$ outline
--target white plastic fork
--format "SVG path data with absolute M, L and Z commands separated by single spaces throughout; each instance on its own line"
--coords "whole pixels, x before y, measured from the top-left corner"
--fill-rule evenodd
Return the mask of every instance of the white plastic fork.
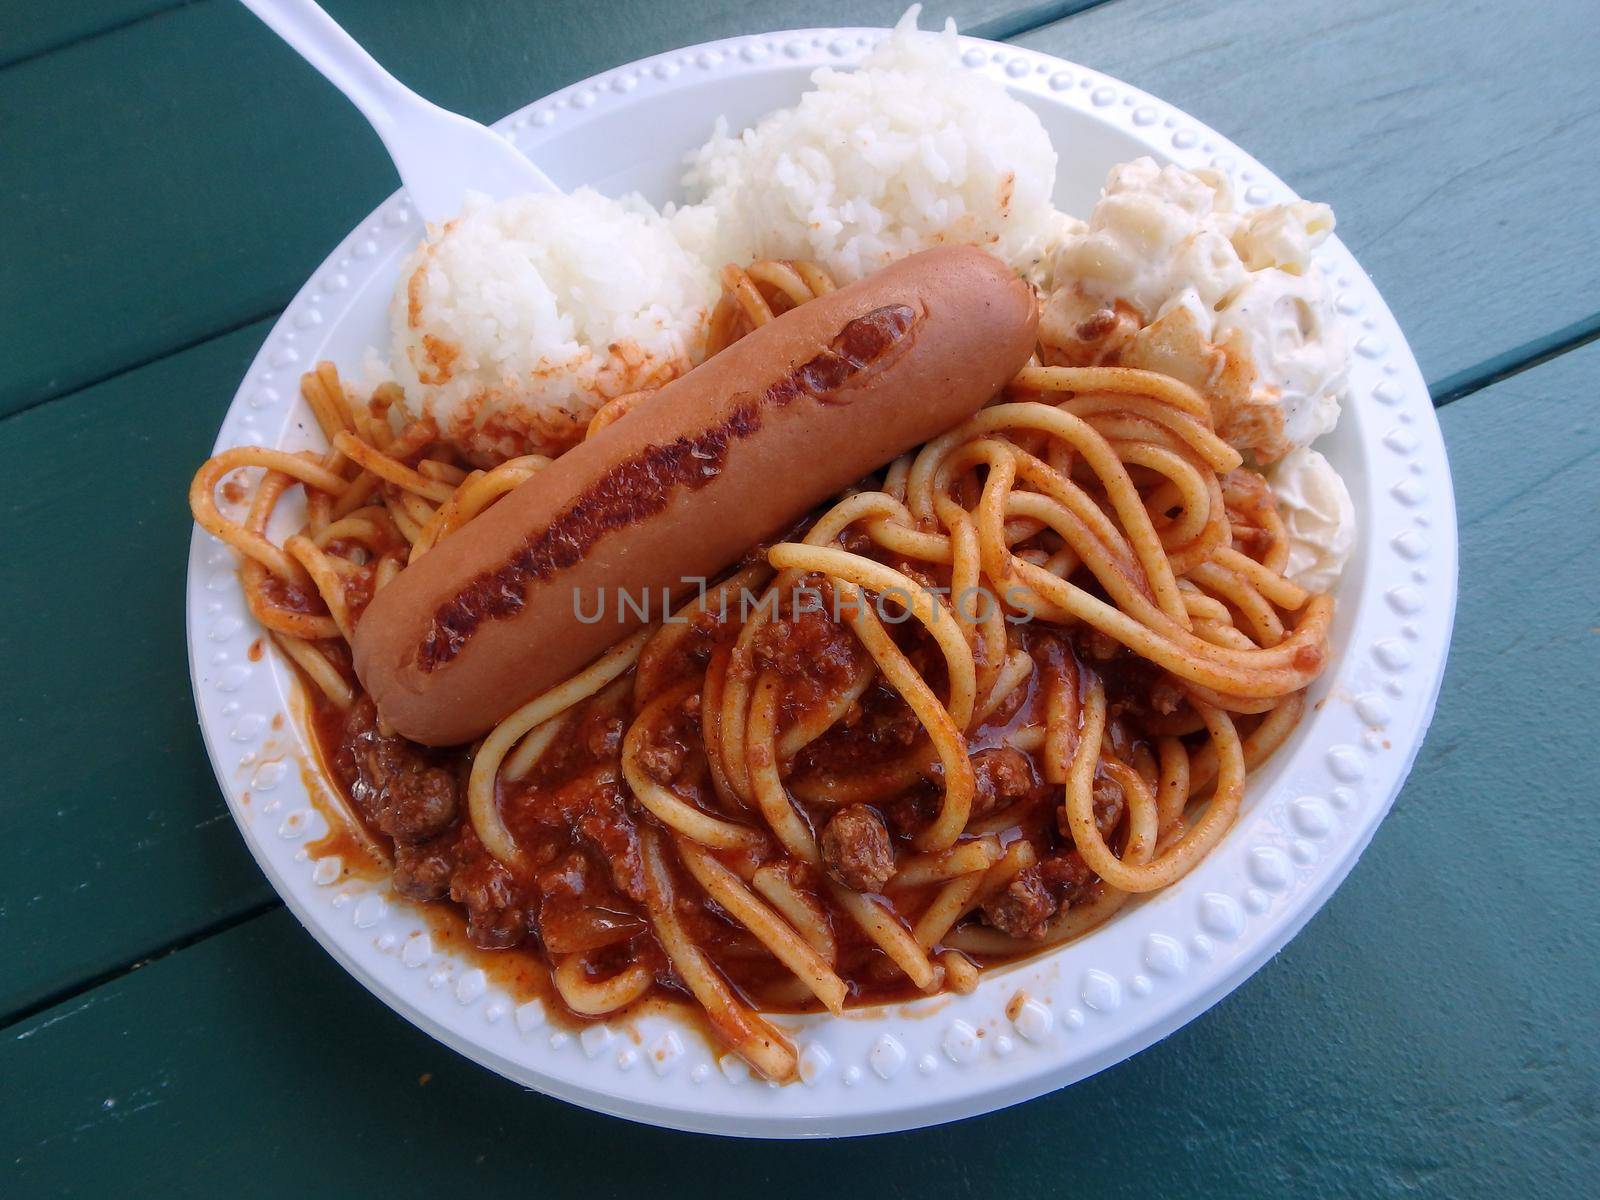
M 458 214 L 467 190 L 484 193 L 496 200 L 520 194 L 559 191 L 554 182 L 501 135 L 466 117 L 434 105 L 396 80 L 313 0 L 241 0 L 255 14 L 355 104 L 380 136 L 418 213 L 428 222 L 443 222 Z

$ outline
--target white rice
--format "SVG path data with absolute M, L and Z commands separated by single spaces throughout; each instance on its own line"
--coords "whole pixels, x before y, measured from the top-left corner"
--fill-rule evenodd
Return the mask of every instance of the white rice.
M 492 204 L 480 198 L 421 244 L 406 263 L 391 308 L 391 366 L 411 416 L 428 415 L 475 460 L 486 463 L 526 453 L 557 453 L 576 442 L 593 413 L 611 397 L 663 383 L 698 363 L 722 265 L 775 257 L 818 261 L 843 284 L 915 251 L 948 242 L 980 245 L 1023 273 L 1039 269 L 1072 223 L 1050 204 L 1057 157 L 1038 118 L 994 81 L 960 66 L 953 23 L 942 33 L 917 31 L 914 5 L 860 71 L 819 70 L 800 102 L 731 137 L 723 125 L 691 159 L 685 187 L 704 201 L 661 215 L 638 197 L 616 202 L 586 188 L 565 196 L 529 196 Z
M 431 232 L 406 263 L 391 307 L 392 369 L 413 416 L 431 415 L 446 435 L 485 463 L 521 453 L 557 453 L 579 439 L 589 418 L 608 398 L 661 383 L 689 369 L 701 354 L 705 323 L 717 293 L 713 273 L 682 247 L 663 218 L 640 200 L 615 201 L 585 187 L 567 195 L 535 195 L 492 204 L 480 197 L 470 202 L 460 217 Z
M 1049 252 L 1064 220 L 1050 203 L 1058 156 L 1037 116 L 995 81 L 961 66 L 953 21 L 940 34 L 915 29 L 919 6 L 912 7 L 860 71 L 819 70 L 796 106 L 773 113 L 743 133 L 730 134 L 721 121 L 712 139 L 692 157 L 684 187 L 699 202 L 673 217 L 682 235 L 715 264 L 764 258 L 800 258 L 820 262 L 841 282 L 856 280 L 911 252 L 946 243 L 981 245 L 1020 272 L 1032 272 Z

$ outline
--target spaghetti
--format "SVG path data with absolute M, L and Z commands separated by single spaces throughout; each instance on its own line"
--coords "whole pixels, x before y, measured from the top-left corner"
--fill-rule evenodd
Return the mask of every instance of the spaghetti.
M 674 616 L 623 641 L 588 668 L 508 715 L 476 748 L 429 752 L 389 733 L 354 680 L 346 643 L 374 591 L 548 462 L 535 455 L 473 470 L 427 420 L 402 425 L 392 384 L 360 402 L 326 363 L 303 379 L 303 392 L 331 447 L 324 453 L 241 448 L 221 452 L 198 471 L 189 496 L 197 523 L 238 550 L 248 607 L 311 686 L 321 749 L 355 816 L 391 852 L 395 887 L 409 897 L 460 904 L 478 946 L 536 950 L 564 1006 L 582 1018 L 602 1017 L 659 992 L 692 996 L 731 1049 L 774 1080 L 795 1074 L 794 1048 L 757 1010 L 826 1008 L 942 989 L 971 991 L 982 967 L 1092 930 L 1135 896 L 1172 885 L 1217 845 L 1237 818 L 1247 774 L 1287 738 L 1324 663 L 1332 603 L 1283 577 L 1289 543 L 1267 486 L 1215 432 L 1207 399 L 1171 377 L 1128 368 L 1030 366 L 975 417 L 885 468 L 786 539 L 760 550 Z M 810 263 L 765 262 L 728 269 L 707 337 L 711 354 L 833 285 Z M 241 469 L 260 473 L 241 514 L 226 515 L 215 497 L 225 477 Z M 273 522 L 292 487 L 305 493 L 304 522 L 276 541 Z M 591 434 L 652 399 L 645 391 L 615 398 L 592 419 Z

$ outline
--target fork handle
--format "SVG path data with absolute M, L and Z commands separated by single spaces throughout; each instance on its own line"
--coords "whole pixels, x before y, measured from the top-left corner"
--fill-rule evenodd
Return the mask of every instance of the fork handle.
M 240 0 L 247 7 L 344 94 L 359 108 L 385 141 L 398 122 L 397 109 L 404 106 L 434 106 L 399 82 L 313 0 Z

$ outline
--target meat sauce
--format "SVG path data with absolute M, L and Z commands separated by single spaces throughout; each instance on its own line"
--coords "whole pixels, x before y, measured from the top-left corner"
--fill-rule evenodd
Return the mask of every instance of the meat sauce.
M 526 859 L 515 871 L 488 854 L 466 816 L 465 799 L 472 749 L 430 750 L 381 731 L 372 702 L 362 695 L 346 714 L 319 703 L 312 718 L 324 762 L 365 832 L 391 855 L 393 888 L 403 896 L 457 913 L 465 942 L 511 960 L 547 1002 L 554 998 L 546 977 L 550 959 L 579 952 L 599 979 L 635 961 L 652 969 L 661 998 L 686 995 L 652 931 L 646 910 L 638 828 L 652 818 L 636 801 L 621 777 L 620 750 L 635 709 L 631 673 L 571 712 L 551 746 L 524 779 L 499 784 L 499 812 Z M 879 679 L 826 734 L 801 751 L 786 773 L 800 810 L 822 846 L 827 875 L 864 893 L 885 890 L 896 859 L 939 810 L 939 766 L 914 716 L 897 693 Z M 1042 689 L 1030 680 L 968 739 L 977 782 L 972 821 L 1005 809 L 1040 858 L 971 917 L 1017 938 L 1020 957 L 1057 911 L 1095 898 L 1100 886 L 1062 829 L 1060 788 L 1046 785 L 1037 756 L 1005 744 L 1011 732 L 1043 721 Z M 845 687 L 865 662 L 852 634 L 825 611 L 800 613 L 772 622 L 756 641 L 756 665 L 785 677 L 789 717 Z M 705 898 L 684 869 L 674 864 L 681 918 L 730 983 L 756 1006 L 771 1011 L 808 1011 L 816 1004 L 758 942 Z M 813 867 L 789 860 L 789 877 L 827 911 L 838 948 L 836 970 L 850 988 L 852 1003 L 890 1002 L 920 996 L 888 958 L 832 902 Z M 699 694 L 695 689 L 661 727 L 639 760 L 650 776 L 690 801 L 714 806 L 700 727 Z M 1146 710 L 1160 674 L 1121 648 L 1080 634 L 1071 650 L 1107 683 L 1113 737 L 1127 762 L 1142 749 L 1119 716 Z M 899 793 L 877 803 L 823 804 L 827 783 L 889 768 L 921 753 L 927 764 Z M 714 649 L 731 644 L 738 625 L 702 617 L 686 640 L 674 682 L 700 678 Z M 892 634 L 938 694 L 945 688 L 942 656 L 926 633 L 909 621 Z M 1101 829 L 1112 838 L 1124 811 L 1120 789 L 1103 774 L 1096 783 L 1095 810 Z M 1020 626 L 1021 642 L 1041 665 L 1062 653 L 1061 635 Z M 915 917 L 940 885 L 889 890 L 897 912 Z

